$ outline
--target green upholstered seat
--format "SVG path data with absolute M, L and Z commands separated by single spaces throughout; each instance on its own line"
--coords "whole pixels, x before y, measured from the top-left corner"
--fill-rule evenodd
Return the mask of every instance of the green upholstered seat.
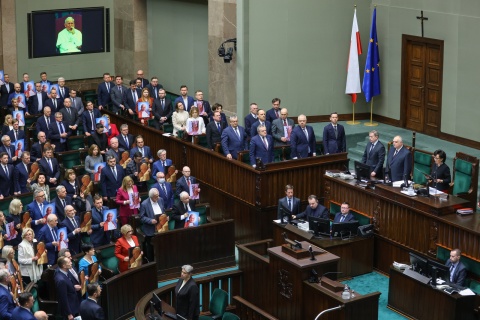
M 65 169 L 71 169 L 75 166 L 82 164 L 81 153 L 78 151 L 72 150 L 74 151 L 68 151 L 56 154 L 59 161 L 60 166 Z
M 38 298 L 38 291 L 36 286 L 33 282 L 29 284 L 25 290 L 26 291 L 31 293 L 34 299 L 34 303 L 31 309 L 32 313 L 36 313 L 35 312 L 40 310 L 40 308 Z
M 99 253 L 97 256 L 98 260 L 100 261 L 102 268 L 106 268 L 113 272 L 113 274 L 117 274 L 119 273 L 118 268 L 118 260 L 115 255 L 114 253 L 115 247 L 114 245 L 108 245 L 99 250 L 98 249 Z
M 318 142 L 315 147 L 315 151 L 317 156 L 322 155 L 323 153 L 323 143 L 319 142 Z
M 165 123 L 163 126 L 163 132 L 166 133 L 173 133 L 173 124 Z
M 198 138 L 198 145 L 202 146 L 203 147 L 208 148 L 206 135 L 200 135 L 196 138 Z
M 84 136 L 83 135 L 79 135 L 77 136 L 69 137 L 69 139 L 67 141 L 68 146 L 68 150 L 77 150 L 81 148 L 85 148 Z
M 431 171 L 432 162 L 433 162 L 432 154 L 424 152 L 417 150 L 414 151 L 413 177 L 413 181 L 418 184 L 426 185 L 427 181 L 424 175 L 425 174 L 429 175 Z
M 274 150 L 274 162 L 279 162 L 283 161 L 283 147 L 275 147 Z
M 464 193 L 468 193 L 471 186 L 472 174 L 472 163 L 465 161 L 461 159 L 456 159 L 454 171 L 455 171 L 453 191 L 452 190 L 453 195 L 456 195 Z
M 371 224 L 370 218 L 369 217 L 350 208 L 350 212 L 354 215 L 355 219 L 358 221 L 360 226 L 365 225 Z M 330 201 L 330 211 L 332 220 L 335 217 L 336 213 L 340 212 L 340 209 L 341 205 L 335 202 Z
M 219 288 L 216 288 L 213 292 L 210 300 L 209 309 L 208 311 L 212 314 L 208 316 L 204 315 L 200 316 L 199 319 L 207 320 L 208 319 L 221 319 L 225 311 L 228 304 L 228 293 L 223 290 Z
M 234 314 L 229 312 L 225 312 L 223 315 L 222 320 L 240 320 L 240 316 L 239 318 L 238 316 Z

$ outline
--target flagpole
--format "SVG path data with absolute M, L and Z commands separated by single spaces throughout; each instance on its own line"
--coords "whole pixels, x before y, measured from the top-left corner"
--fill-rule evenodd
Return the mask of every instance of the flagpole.
M 371 98 L 371 103 L 370 118 L 370 122 L 367 122 L 363 125 L 368 126 L 378 126 L 378 123 L 377 122 L 373 122 L 373 103 L 374 97 Z
M 352 121 L 347 121 L 346 123 L 350 125 L 357 125 L 361 123 L 360 121 L 355 121 L 355 103 L 352 103 L 352 111 L 353 109 L 352 116 Z

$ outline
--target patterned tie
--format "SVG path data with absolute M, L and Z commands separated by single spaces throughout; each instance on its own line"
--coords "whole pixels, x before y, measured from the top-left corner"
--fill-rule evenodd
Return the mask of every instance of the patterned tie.
M 284 119 L 284 126 L 288 126 L 286 119 Z
M 268 149 L 268 144 L 265 137 L 262 137 L 262 140 L 266 149 Z
M 336 139 L 338 137 L 337 126 L 336 125 L 334 127 L 335 135 Z

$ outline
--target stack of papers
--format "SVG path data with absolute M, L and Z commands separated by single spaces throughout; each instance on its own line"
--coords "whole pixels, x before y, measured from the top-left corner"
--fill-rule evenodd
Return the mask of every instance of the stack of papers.
M 457 214 L 464 215 L 473 214 L 473 209 L 471 208 L 461 208 L 456 211 Z

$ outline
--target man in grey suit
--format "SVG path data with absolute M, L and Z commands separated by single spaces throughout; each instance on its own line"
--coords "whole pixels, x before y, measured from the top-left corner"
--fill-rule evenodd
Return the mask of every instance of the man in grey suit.
M 77 110 L 77 113 L 79 117 L 80 118 L 85 109 L 81 98 L 77 97 L 77 91 L 73 89 L 70 89 L 70 98 L 72 103 L 71 106 L 73 109 Z
M 383 144 L 379 140 L 379 134 L 377 130 L 373 130 L 369 132 L 369 138 L 370 142 L 366 146 L 364 153 L 362 157 L 362 163 L 369 165 L 371 168 L 371 177 L 375 177 L 379 179 L 383 178 L 383 166 L 385 158 L 385 148 Z
M 115 86 L 111 87 L 110 94 L 113 105 L 113 112 L 117 114 L 121 111 L 125 110 L 124 93 L 125 93 L 127 89 L 123 84 L 123 80 L 122 76 L 116 76 L 115 79 Z
M 145 200 L 141 203 L 140 210 L 140 219 L 142 223 L 141 228 L 145 235 L 144 247 L 143 250 L 146 254 L 146 256 L 149 261 L 153 261 L 154 257 L 153 253 L 153 248 L 151 244 L 151 239 L 155 233 L 155 227 L 158 222 L 158 218 L 161 214 L 165 213 L 163 199 L 159 195 L 159 191 L 155 188 L 151 188 L 149 191 L 149 198 Z
M 280 110 L 280 118 L 276 119 L 272 122 L 272 126 L 271 128 L 272 132 L 272 136 L 274 139 L 274 146 L 285 146 L 290 144 L 290 135 L 295 125 L 293 119 L 288 118 L 288 111 L 285 107 Z
M 71 106 L 72 103 L 70 98 L 65 98 L 64 103 L 64 107 L 59 111 L 62 113 L 64 122 L 70 129 L 72 133 L 72 137 L 77 135 L 77 128 L 79 124 L 80 120 L 76 109 L 73 109 Z
M 284 220 L 281 222 L 289 222 L 291 218 L 300 214 L 300 199 L 295 197 L 294 196 L 294 187 L 291 185 L 286 185 L 285 192 L 286 196 L 278 200 L 277 219 Z

